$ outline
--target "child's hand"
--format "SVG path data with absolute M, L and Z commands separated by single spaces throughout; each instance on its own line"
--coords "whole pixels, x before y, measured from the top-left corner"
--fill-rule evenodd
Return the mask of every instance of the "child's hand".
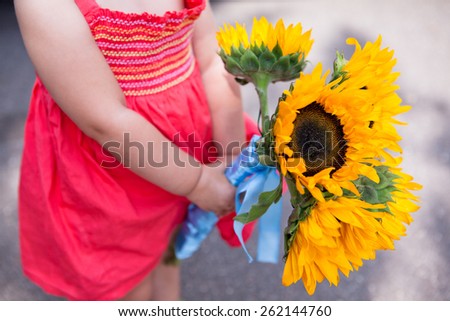
M 226 165 L 223 161 L 220 165 L 216 163 L 208 165 L 203 165 L 202 172 L 198 182 L 192 191 L 186 197 L 193 203 L 204 210 L 213 212 L 220 217 L 225 215 L 233 211 L 235 206 L 234 202 L 235 192 L 235 188 L 227 179 L 224 174 Z

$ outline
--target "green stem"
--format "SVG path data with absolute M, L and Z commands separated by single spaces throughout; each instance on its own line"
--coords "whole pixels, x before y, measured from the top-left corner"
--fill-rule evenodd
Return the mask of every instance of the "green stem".
M 262 134 L 263 136 L 269 132 L 270 126 L 270 117 L 268 103 L 268 86 L 271 80 L 271 76 L 267 74 L 261 73 L 257 73 L 254 77 L 254 82 L 255 86 L 259 99 L 261 116 L 262 124 L 261 129 L 262 127 Z

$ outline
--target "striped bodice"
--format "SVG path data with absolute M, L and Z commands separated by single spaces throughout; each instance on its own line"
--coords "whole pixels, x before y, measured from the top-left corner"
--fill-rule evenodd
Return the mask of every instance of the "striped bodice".
M 191 38 L 193 30 L 193 23 L 197 18 L 204 7 L 204 0 L 187 0 L 185 10 L 168 12 L 163 16 L 148 14 L 128 14 L 98 7 L 94 1 L 95 8 L 86 16 L 94 38 L 117 79 L 120 86 L 126 96 L 138 96 L 156 94 L 180 83 L 188 77 L 194 69 L 195 63 L 191 46 Z

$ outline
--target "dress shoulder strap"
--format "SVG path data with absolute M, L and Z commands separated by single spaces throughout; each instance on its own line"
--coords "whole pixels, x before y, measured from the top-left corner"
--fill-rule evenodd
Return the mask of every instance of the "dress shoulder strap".
M 184 0 L 185 6 L 187 8 L 191 8 L 202 5 L 203 7 L 205 4 L 205 0 Z
M 74 0 L 77 5 L 84 16 L 85 16 L 93 9 L 98 7 L 98 5 L 95 0 Z

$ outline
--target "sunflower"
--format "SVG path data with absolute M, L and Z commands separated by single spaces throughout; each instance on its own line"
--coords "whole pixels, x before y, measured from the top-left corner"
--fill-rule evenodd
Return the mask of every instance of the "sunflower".
M 267 21 L 264 16 L 258 20 L 254 17 L 250 38 L 244 25 L 237 24 L 234 28 L 232 25 L 226 25 L 217 32 L 217 38 L 220 48 L 219 54 L 223 61 L 227 70 L 232 74 L 237 77 L 237 80 L 244 83 L 249 82 L 256 82 L 255 77 L 256 74 L 264 74 L 266 81 L 272 82 L 290 80 L 297 78 L 300 72 L 305 66 L 305 58 L 311 48 L 313 41 L 310 37 L 312 31 L 303 32 L 302 25 L 300 24 L 285 26 L 282 19 L 278 20 L 275 26 Z
M 284 93 L 283 99 L 279 102 L 278 111 L 273 130 L 275 141 L 275 150 L 281 171 L 285 177 L 288 172 L 294 178 L 298 191 L 303 195 L 305 187 L 319 201 L 325 201 L 322 192 L 323 187 L 336 196 L 342 196 L 344 188 L 356 192 L 356 188 L 351 182 L 361 174 L 365 175 L 375 181 L 379 181 L 375 171 L 368 163 L 373 163 L 378 150 L 383 148 L 378 141 L 372 139 L 372 132 L 368 125 L 368 115 L 361 110 L 371 113 L 368 106 L 357 90 L 349 90 L 343 91 L 333 88 L 337 81 L 325 85 L 326 75 L 322 76 L 322 69 L 319 63 L 311 74 L 304 74 L 296 81 L 291 90 Z
M 402 172 L 399 166 L 401 159 L 391 155 L 392 151 L 400 154 L 399 136 L 394 125 L 403 124 L 393 117 L 408 110 L 410 106 L 401 106 L 401 100 L 395 92 L 399 88 L 393 83 L 399 74 L 391 72 L 395 62 L 392 51 L 381 48 L 381 36 L 373 43 L 368 43 L 362 48 L 354 38 L 346 42 L 355 45 L 355 52 L 349 61 L 345 61 L 342 56 L 338 56 L 331 82 L 326 83 L 328 72 L 323 75 L 320 63 L 310 74 L 303 74 L 281 98 L 273 125 L 274 146 L 280 171 L 286 179 L 291 193 L 291 203 L 294 208 L 285 231 L 285 254 L 286 262 L 283 278 L 283 285 L 289 285 L 302 279 L 308 294 L 314 294 L 316 283 L 327 279 L 333 286 L 339 283 L 339 271 L 347 277 L 352 270 L 357 270 L 365 260 L 374 259 L 376 250 L 394 249 L 394 241 L 405 235 L 405 225 L 413 222 L 410 213 L 419 209 L 415 202 L 419 200 L 410 191 L 421 189 L 420 185 L 411 181 L 412 177 Z
M 405 125 L 405 123 L 398 121 L 394 117 L 409 110 L 411 106 L 401 106 L 402 99 L 394 92 L 400 87 L 394 83 L 400 74 L 392 71 L 397 59 L 393 59 L 394 51 L 387 48 L 381 48 L 382 39 L 380 35 L 375 42 L 367 42 L 363 49 L 355 38 L 349 38 L 346 43 L 355 46 L 355 51 L 351 59 L 342 67 L 343 79 L 344 81 L 340 84 L 341 90 L 358 87 L 367 95 L 367 101 L 373 108 L 369 126 L 379 134 L 378 139 L 383 140 L 383 144 L 389 149 L 395 152 L 402 152 L 397 143 L 401 138 L 393 125 Z M 390 154 L 385 152 L 385 150 L 380 150 L 381 155 L 385 161 L 394 166 L 398 163 L 398 160 L 393 159 Z
M 402 152 L 398 143 L 401 139 L 394 125 L 402 124 L 393 117 L 408 110 L 410 106 L 401 106 L 401 100 L 395 92 L 398 87 L 392 83 L 398 75 L 391 72 L 395 62 L 392 58 L 392 52 L 386 49 L 380 50 L 381 37 L 374 44 L 368 43 L 362 50 L 354 39 L 350 39 L 348 43 L 354 43 L 357 47 L 353 56 L 342 69 L 340 77 L 326 85 L 327 72 L 323 76 L 321 64 L 317 65 L 311 74 L 303 74 L 283 96 L 279 103 L 278 112 L 273 129 L 275 140 L 275 150 L 281 170 L 284 176 L 288 171 L 295 180 L 300 194 L 306 188 L 319 201 L 325 201 L 322 191 L 326 190 L 336 196 L 342 196 L 344 188 L 356 193 L 356 188 L 352 182 L 362 175 L 376 182 L 380 182 L 374 166 L 382 164 L 396 166 L 400 160 L 391 155 L 391 152 Z
M 410 213 L 415 211 L 419 208 L 415 203 L 419 199 L 409 191 L 422 188 L 419 184 L 412 182 L 412 177 L 401 172 L 400 168 L 390 168 L 386 166 L 380 166 L 375 168 L 382 179 L 377 184 L 361 176 L 358 186 L 362 199 L 349 192 L 345 196 L 331 198 L 323 202 L 315 202 L 306 210 L 310 213 L 301 221 L 290 218 L 291 229 L 295 231 L 291 241 L 282 279 L 283 285 L 287 286 L 301 279 L 307 291 L 311 296 L 314 292 L 317 283 L 327 279 L 331 285 L 337 286 L 339 282 L 339 272 L 348 277 L 350 272 L 359 269 L 363 264 L 363 260 L 370 260 L 375 259 L 377 250 L 394 250 L 394 241 L 405 235 L 405 227 L 403 223 L 410 224 L 412 220 Z

